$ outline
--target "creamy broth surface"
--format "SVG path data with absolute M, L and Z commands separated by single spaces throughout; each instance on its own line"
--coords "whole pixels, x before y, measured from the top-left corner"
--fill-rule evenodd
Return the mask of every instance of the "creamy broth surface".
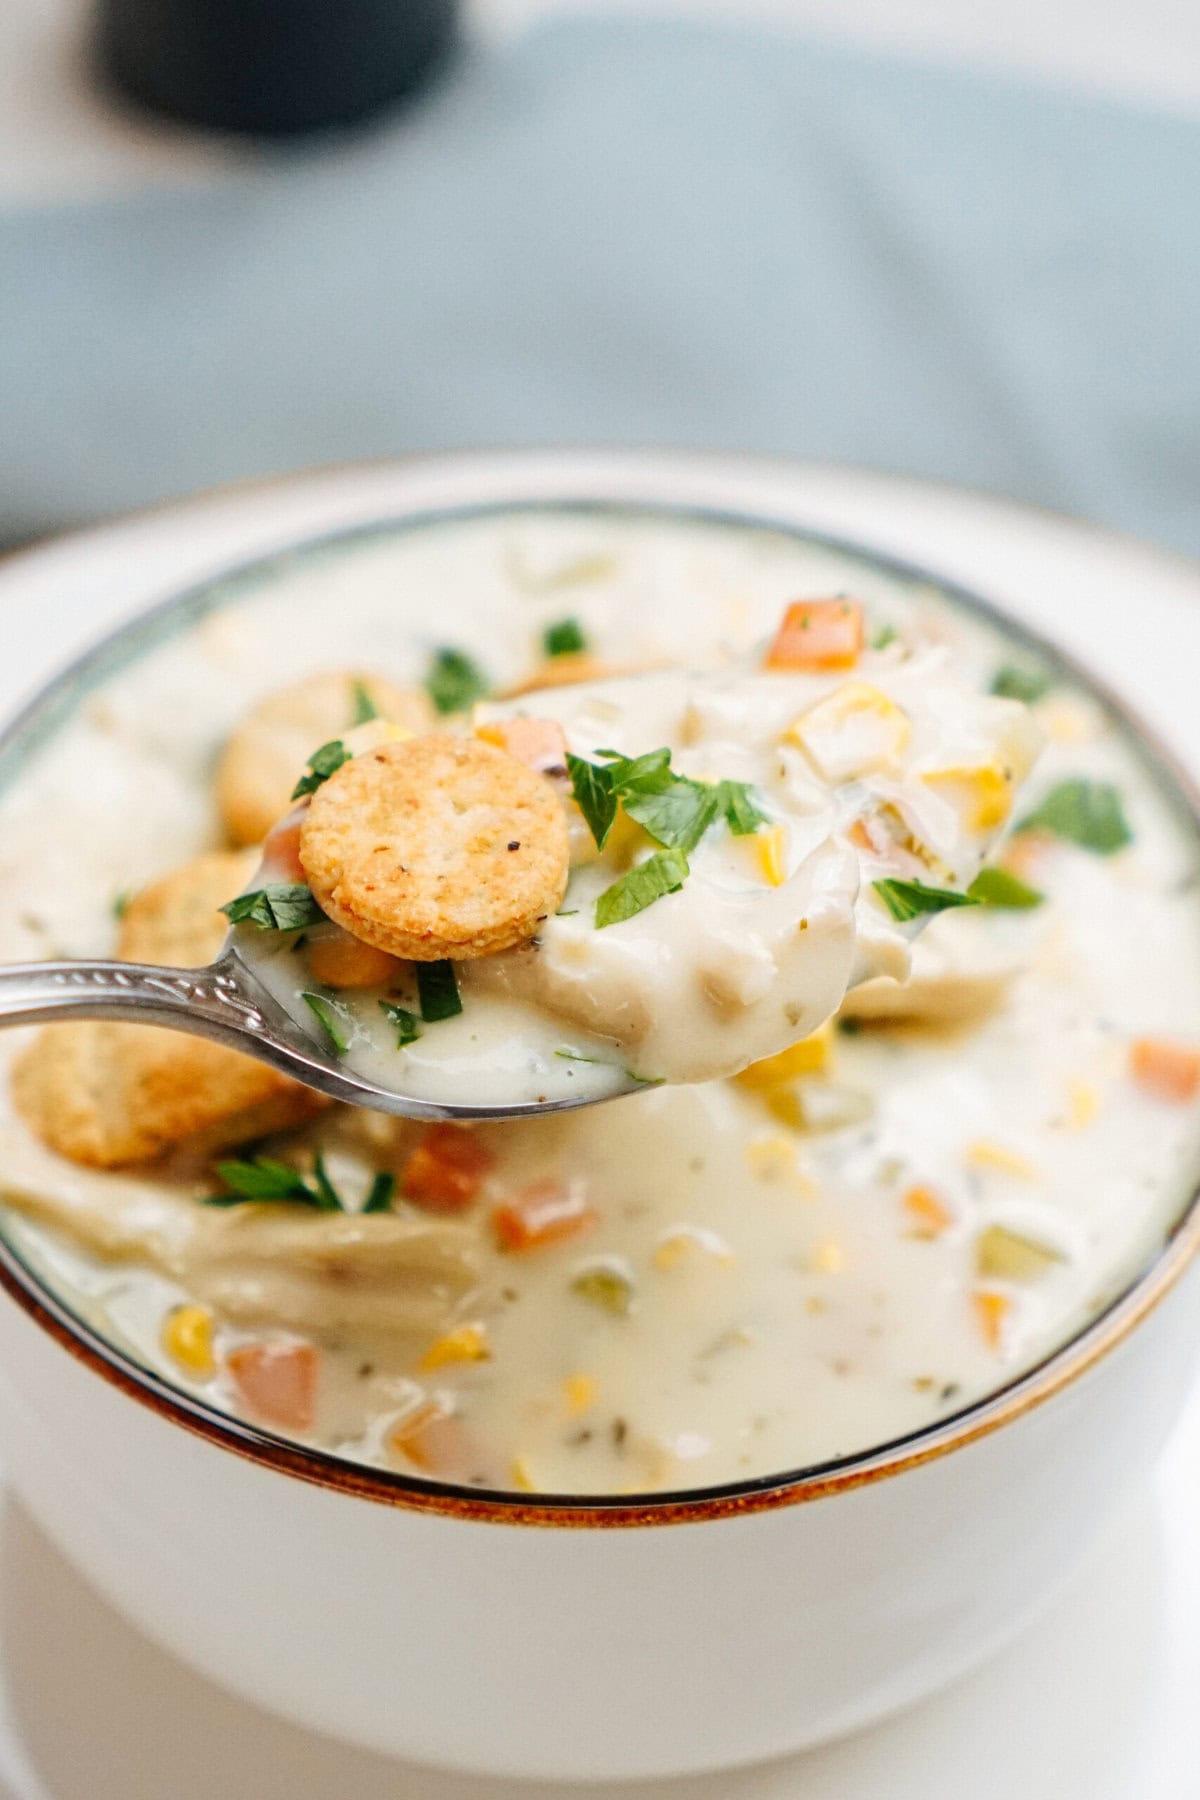
M 0 1153 L 10 1236 L 62 1294 L 137 1358 L 221 1407 L 253 1417 L 227 1359 L 246 1345 L 311 1343 L 318 1357 L 313 1419 L 295 1436 L 356 1460 L 519 1491 L 618 1493 L 700 1487 L 787 1471 L 871 1448 L 959 1410 L 1048 1354 L 1113 1299 L 1152 1256 L 1186 1200 L 1197 1156 L 1197 1101 L 1135 1078 L 1139 1041 L 1195 1042 L 1200 1021 L 1200 925 L 1195 844 L 1096 701 L 1054 678 L 1031 708 L 1047 745 L 1017 809 L 1018 822 L 1069 781 L 1114 787 L 1132 841 L 1105 854 L 1050 829 L 1019 833 L 1003 856 L 1040 905 L 983 905 L 934 917 L 915 946 L 907 988 L 879 973 L 904 973 L 904 936 L 882 912 L 877 925 L 900 959 L 866 958 L 839 1021 L 808 1040 L 785 1069 L 707 1081 L 702 1041 L 683 1088 L 656 1086 L 586 1112 L 478 1128 L 470 1201 L 451 1217 L 402 1192 L 423 1128 L 340 1111 L 238 1155 L 263 1151 L 308 1170 L 317 1149 L 349 1215 L 280 1206 L 204 1207 L 220 1184 L 198 1153 L 148 1171 L 100 1174 L 44 1149 L 5 1104 Z M 739 744 L 720 714 L 793 598 L 848 593 L 865 606 L 872 641 L 859 673 L 918 711 L 930 684 L 947 676 L 985 696 L 1003 668 L 1037 672 L 1037 657 L 932 589 L 782 533 L 647 515 L 516 512 L 383 534 L 291 559 L 102 682 L 0 794 L 0 950 L 7 959 L 107 952 L 117 897 L 221 839 L 210 775 L 224 737 L 263 692 L 311 671 L 361 662 L 417 684 L 441 645 L 468 652 L 499 690 L 528 678 L 547 628 L 570 616 L 594 657 L 615 670 L 648 667 L 644 705 L 681 713 L 674 664 L 698 670 L 715 722 L 683 769 L 705 779 L 762 777 L 755 744 Z M 567 1000 L 544 1048 L 648 1058 L 637 1073 L 658 1074 L 653 1028 L 623 1045 Z M 581 718 L 603 683 L 483 706 L 555 717 L 584 748 Z M 529 1249 L 505 1237 L 504 1210 L 542 1195 L 575 1224 Z M 163 1326 L 183 1304 L 211 1321 L 211 1367 L 187 1370 Z M 353 1216 L 379 1170 L 397 1173 L 401 1192 L 388 1216 Z M 530 992 L 500 979 L 491 1039 L 505 1056 L 504 1006 L 520 1021 Z M 732 881 L 747 844 L 719 837 L 712 878 Z M 470 1035 L 470 1006 L 405 1052 L 418 1057 L 439 1029 Z M 757 705 L 754 728 L 765 747 L 781 722 Z M 608 1079 L 560 1057 L 559 1080 Z M 853 770 L 829 790 L 841 805 L 864 777 Z M 662 931 L 689 889 L 655 903 Z M 567 916 L 549 934 L 567 944 L 578 929 Z

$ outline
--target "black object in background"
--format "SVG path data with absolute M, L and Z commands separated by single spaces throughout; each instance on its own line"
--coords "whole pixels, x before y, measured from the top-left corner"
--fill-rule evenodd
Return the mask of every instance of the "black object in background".
M 99 0 L 95 45 L 105 78 L 123 94 L 161 113 L 202 126 L 253 134 L 287 134 L 350 123 L 383 108 L 420 84 L 448 52 L 456 37 L 458 0 Z

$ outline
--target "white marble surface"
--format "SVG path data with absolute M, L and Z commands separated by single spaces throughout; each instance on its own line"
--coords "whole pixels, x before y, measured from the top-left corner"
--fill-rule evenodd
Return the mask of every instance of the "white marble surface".
M 1200 1513 L 1200 1390 L 1163 1459 L 1045 1615 L 1019 1643 L 949 1691 L 862 1735 L 799 1758 L 729 1774 L 657 1784 L 560 1790 L 583 1800 L 1078 1800 L 1195 1800 L 1200 1787 Z M 198 1678 L 144 1640 L 84 1586 L 0 1483 L 0 1800 L 550 1800 L 551 1789 L 410 1769 L 319 1739 L 257 1712 Z M 1200 725 L 1191 694 L 1200 634 L 1200 568 L 1046 513 L 933 486 L 812 466 L 803 473 L 808 515 L 823 528 L 865 537 L 981 586 L 1093 657 L 1148 712 L 1194 768 L 1200 770 Z M 78 645 L 154 594 L 288 536 L 386 512 L 404 478 L 386 465 L 234 491 L 58 543 L 0 565 L 0 608 L 7 654 L 0 668 L 0 708 Z M 1140 632 L 1124 644 L 1093 643 L 1096 612 L 1129 592 L 1138 594 Z
M 952 65 L 995 69 L 1142 101 L 1174 111 L 1200 114 L 1200 9 L 1193 0 L 1006 0 L 1004 5 L 956 0 L 467 0 L 471 28 L 481 39 L 504 37 L 544 17 L 589 11 L 691 13 L 808 31 Z M 212 179 L 249 154 L 216 140 L 125 116 L 107 104 L 85 77 L 81 47 L 90 0 L 4 0 L 0 10 L 0 206 L 64 202 L 174 182 Z

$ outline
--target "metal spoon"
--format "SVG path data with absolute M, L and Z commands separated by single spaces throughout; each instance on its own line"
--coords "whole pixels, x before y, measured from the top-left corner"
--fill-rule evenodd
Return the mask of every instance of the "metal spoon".
M 169 1028 L 205 1038 L 258 1059 L 335 1100 L 383 1112 L 420 1119 L 502 1119 L 570 1109 L 616 1095 L 578 1096 L 488 1106 L 432 1101 L 382 1087 L 347 1071 L 319 1048 L 261 984 L 229 938 L 213 964 L 192 970 L 111 960 L 77 960 L 0 966 L 0 1028 L 73 1019 L 123 1021 Z

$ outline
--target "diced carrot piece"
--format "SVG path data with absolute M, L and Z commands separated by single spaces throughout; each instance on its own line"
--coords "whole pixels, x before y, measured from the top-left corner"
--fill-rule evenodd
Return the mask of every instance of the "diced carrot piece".
M 302 814 L 294 810 L 272 828 L 263 843 L 261 867 L 263 878 L 275 882 L 294 882 L 307 884 L 307 877 L 300 860 L 299 850 Z
M 576 1236 L 596 1223 L 598 1215 L 587 1203 L 582 1190 L 573 1184 L 554 1179 L 545 1179 L 534 1183 L 492 1211 L 492 1223 L 500 1250 L 516 1253 L 529 1251 Z
M 468 1473 L 473 1454 L 472 1439 L 464 1421 L 458 1416 L 447 1411 L 430 1401 L 404 1418 L 394 1427 L 388 1439 L 389 1448 L 402 1456 L 423 1473 L 451 1477 Z
M 1035 828 L 1017 831 L 999 856 L 999 865 L 1007 872 L 1028 883 L 1036 883 L 1039 865 L 1056 842 L 1051 833 Z
M 360 989 L 386 985 L 393 980 L 401 966 L 400 960 L 373 946 L 356 939 L 347 932 L 320 938 L 310 943 L 308 951 L 309 969 L 314 979 L 322 985 L 339 989 Z
M 538 771 L 565 770 L 567 750 L 565 735 L 557 720 L 520 716 L 513 718 L 488 722 L 477 727 L 476 734 L 479 738 L 500 748 L 519 761 Z
M 292 1430 L 310 1430 L 315 1420 L 319 1361 L 318 1351 L 311 1344 L 256 1342 L 235 1348 L 226 1358 L 226 1365 L 241 1403 L 252 1413 L 265 1422 Z
M 1147 1091 L 1162 1100 L 1181 1103 L 1194 1099 L 1200 1090 L 1200 1048 L 1167 1040 L 1143 1038 L 1135 1041 L 1130 1048 L 1130 1070 L 1135 1081 Z
M 924 1238 L 936 1238 L 953 1223 L 954 1215 L 933 1190 L 923 1184 L 917 1184 L 907 1190 L 903 1197 L 904 1210 L 914 1222 L 914 1235 Z
M 496 1161 L 493 1153 L 468 1130 L 448 1123 L 438 1123 L 428 1127 L 405 1164 L 401 1177 L 401 1188 L 405 1197 L 429 1211 L 457 1214 L 474 1202 L 484 1178 Z
M 863 609 L 859 603 L 843 598 L 794 601 L 789 605 L 765 660 L 765 667 L 774 670 L 830 671 L 853 668 L 863 647 L 864 627 Z
M 1005 1294 L 990 1289 L 978 1289 L 973 1292 L 971 1298 L 978 1328 L 989 1348 L 999 1350 L 1002 1346 L 1005 1323 L 1012 1306 L 1012 1300 Z

